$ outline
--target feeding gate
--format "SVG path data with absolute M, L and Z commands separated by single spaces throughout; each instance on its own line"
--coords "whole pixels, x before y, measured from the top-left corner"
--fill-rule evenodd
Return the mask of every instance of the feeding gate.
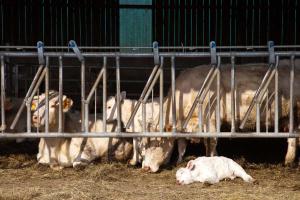
M 1 130 L 0 138 L 31 137 L 250 137 L 298 137 L 299 135 L 294 128 L 294 119 L 295 115 L 294 106 L 289 106 L 289 133 L 279 132 L 279 118 L 280 106 L 279 101 L 281 97 L 279 91 L 278 66 L 281 59 L 287 58 L 290 62 L 289 77 L 284 77 L 290 81 L 285 90 L 289 90 L 289 105 L 295 105 L 294 95 L 295 75 L 295 60 L 300 54 L 297 50 L 298 46 L 275 46 L 271 40 L 267 46 L 252 47 L 250 52 L 248 47 L 217 47 L 215 42 L 211 42 L 209 47 L 196 47 L 202 51 L 182 52 L 175 48 L 158 47 L 158 43 L 154 41 L 151 52 L 123 52 L 114 48 L 114 52 L 105 51 L 85 52 L 77 46 L 75 41 L 71 40 L 66 48 L 60 52 L 47 50 L 41 41 L 37 43 L 36 51 L 1 51 Z M 122 78 L 120 74 L 123 69 L 121 60 L 126 58 L 132 60 L 150 58 L 154 66 L 142 91 L 136 103 L 130 111 L 131 116 L 124 126 L 129 129 L 138 110 L 142 108 L 142 123 L 143 131 L 134 133 L 122 132 L 121 93 Z M 203 74 L 204 81 L 184 121 L 182 130 L 176 130 L 178 113 L 176 107 L 176 85 L 176 61 L 191 59 L 192 61 L 209 59 L 210 72 Z M 9 128 L 6 125 L 5 112 L 5 67 L 7 59 L 16 62 L 18 58 L 30 58 L 37 61 L 39 65 L 19 109 Z M 237 122 L 236 118 L 237 102 L 237 87 L 235 82 L 239 67 L 235 61 L 242 58 L 258 58 L 256 57 L 268 58 L 266 73 L 261 77 L 261 81 L 241 121 Z M 80 67 L 80 98 L 81 130 L 75 133 L 66 133 L 63 129 L 63 116 L 62 105 L 64 90 L 63 78 L 64 64 L 66 59 L 71 59 L 73 63 L 77 62 Z M 230 74 L 230 90 L 231 100 L 230 104 L 231 126 L 231 131 L 227 132 L 220 129 L 222 120 L 220 112 L 222 82 L 221 77 L 223 60 L 229 60 L 231 65 Z M 106 132 L 106 121 L 112 116 L 107 116 L 106 109 L 108 79 L 107 75 L 108 67 L 115 74 L 116 100 L 113 111 L 117 113 L 118 129 L 113 133 Z M 45 107 L 45 131 L 36 132 L 32 131 L 31 124 L 32 101 L 39 89 L 45 92 L 45 99 L 42 103 Z M 156 85 L 158 85 L 159 97 L 159 120 L 159 129 L 154 132 L 147 131 L 146 118 L 147 112 L 145 106 Z M 216 105 L 214 109 L 216 116 L 216 131 L 203 130 L 204 117 L 203 103 L 208 94 L 212 84 L 216 84 Z M 170 72 L 170 95 L 172 103 L 172 132 L 165 132 L 164 115 L 164 76 Z M 261 131 L 261 109 L 267 113 L 269 102 L 264 103 L 265 109 L 262 105 L 264 101 L 270 101 L 274 101 L 274 131 Z M 59 97 L 59 115 L 58 119 L 59 125 L 57 131 L 49 131 L 49 101 L 55 95 Z M 97 59 L 97 62 L 102 61 L 102 67 L 97 67 L 98 73 L 93 84 L 88 88 L 86 84 L 86 78 L 87 64 L 89 59 Z M 23 112 L 27 112 L 27 131 L 23 133 L 12 134 L 5 131 L 10 128 L 14 128 Z M 98 117 L 89 120 L 89 111 L 94 112 L 95 116 L 102 118 L 104 125 L 101 132 L 89 132 L 89 123 Z M 240 132 L 254 108 L 256 109 L 256 132 Z M 183 132 L 197 107 L 199 128 L 197 132 L 189 133 Z M 58 93 L 49 93 L 50 89 L 55 89 L 49 84 L 51 78 L 58 78 Z M 57 60 L 58 69 L 56 74 L 49 75 L 50 64 L 52 60 Z M 269 99 L 267 94 L 272 80 L 274 80 L 274 86 Z M 101 109 L 97 108 L 97 101 L 102 101 L 102 114 L 98 113 Z M 97 98 L 101 81 L 102 99 Z M 92 109 L 91 101 L 94 97 L 95 105 Z M 108 66 L 108 59 L 111 63 L 112 67 Z M 44 86 L 40 87 L 43 82 Z

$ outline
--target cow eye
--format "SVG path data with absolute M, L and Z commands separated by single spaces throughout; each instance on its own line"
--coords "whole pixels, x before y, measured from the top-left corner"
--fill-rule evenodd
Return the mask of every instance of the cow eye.
M 108 106 L 108 109 L 111 109 L 111 106 Z

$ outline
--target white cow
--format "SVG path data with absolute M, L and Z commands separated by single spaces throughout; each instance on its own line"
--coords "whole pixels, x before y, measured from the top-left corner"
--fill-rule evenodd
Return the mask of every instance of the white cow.
M 190 68 L 180 73 L 176 80 L 176 121 L 177 131 L 187 131 L 182 128 L 183 122 L 186 118 L 189 111 L 199 91 L 211 66 L 204 65 L 193 68 Z M 259 86 L 267 69 L 267 64 L 246 64 L 236 66 L 236 114 L 235 119 L 237 128 L 244 116 L 253 98 L 255 93 Z M 231 65 L 221 65 L 221 72 L 220 97 L 220 115 L 222 124 L 230 124 L 231 120 L 231 96 L 230 73 Z M 278 67 L 279 77 L 279 119 L 283 118 L 289 115 L 289 82 L 290 62 L 287 60 L 281 60 Z M 204 119 L 203 124 L 203 130 L 206 132 L 216 132 L 216 84 L 213 83 L 203 103 L 203 115 Z M 156 143 L 148 145 L 151 150 L 147 151 L 144 157 L 148 164 L 155 165 L 154 163 L 166 163 L 168 157 L 164 153 L 172 151 L 174 140 L 165 138 L 161 144 Z M 171 93 L 170 91 L 164 103 L 165 126 L 167 130 L 171 127 L 172 115 L 171 110 L 172 106 L 171 99 Z M 288 139 L 288 150 L 286 156 L 285 163 L 288 164 L 294 161 L 297 147 L 296 139 Z M 245 126 L 245 130 L 254 130 L 256 122 L 256 110 L 253 109 Z M 189 131 L 198 131 L 198 109 L 196 109 L 191 118 L 189 127 Z M 300 63 L 298 59 L 295 62 L 295 88 L 300 88 Z M 270 95 L 269 102 L 269 108 L 272 107 L 269 119 L 269 128 L 273 126 L 274 118 L 274 96 Z M 211 148 L 207 152 L 207 156 L 212 156 L 216 155 L 216 150 L 217 140 L 212 138 L 211 141 Z M 294 98 L 296 103 L 300 104 L 300 90 L 294 89 Z M 265 125 L 266 113 L 262 107 L 261 120 L 261 126 Z M 179 155 L 183 155 L 185 150 L 185 145 L 179 145 Z M 269 85 L 269 91 L 274 91 L 274 82 Z M 169 149 L 155 150 L 155 148 L 162 148 L 164 147 Z M 158 117 L 154 121 L 158 124 Z M 156 165 L 151 167 L 157 169 Z M 280 130 L 282 128 L 280 123 Z M 149 168 L 151 166 L 145 166 Z
M 189 161 L 186 168 L 180 168 L 176 173 L 176 180 L 177 184 L 183 185 L 190 184 L 194 182 L 199 182 L 213 184 L 217 183 L 224 179 L 229 179 L 233 180 L 234 178 L 238 177 L 242 178 L 245 182 L 252 182 L 255 180 L 251 176 L 247 174 L 243 168 L 237 163 L 231 159 L 222 156 L 220 157 L 198 157 L 197 159 Z
M 137 104 L 137 100 L 127 99 L 126 96 L 126 92 L 122 91 L 120 96 L 121 108 L 121 121 L 126 125 L 133 111 L 136 104 Z M 152 128 L 154 116 L 159 115 L 159 99 L 155 98 L 154 100 L 146 103 L 146 130 L 149 131 L 150 129 L 153 130 Z M 147 138 L 133 139 L 133 148 L 138 150 L 138 155 L 134 150 L 134 154 L 132 158 L 129 163 L 133 166 L 142 161 L 142 157 L 144 154 L 145 149 L 148 143 Z M 138 110 L 132 124 L 126 131 L 129 132 L 143 132 L 142 119 L 142 104 Z M 116 97 L 110 97 L 107 102 L 107 114 L 108 120 L 117 120 L 117 110 Z M 149 141 L 155 140 L 154 138 L 150 138 Z
M 122 161 L 126 160 L 131 156 L 132 150 L 132 145 L 130 141 L 125 139 L 109 138 L 89 138 L 85 139 L 81 138 L 41 138 L 39 145 L 39 152 L 37 156 L 38 162 L 42 164 L 50 165 L 51 168 L 56 169 L 60 169 L 71 166 L 76 167 L 84 165 L 89 163 L 97 158 L 102 158 L 108 156 L 112 156 L 117 160 Z M 74 102 L 70 99 L 63 95 L 63 124 L 65 132 L 80 132 L 81 125 L 80 120 L 80 116 L 78 113 L 74 114 L 68 112 Z M 35 97 L 32 103 L 32 108 L 34 111 L 32 117 L 32 123 L 34 127 L 39 127 L 42 132 L 45 126 L 45 106 L 41 103 L 38 104 L 37 99 L 42 102 L 45 98 L 45 95 L 44 94 Z M 53 97 L 49 99 L 49 132 L 57 131 L 58 127 L 58 97 L 56 92 L 51 91 L 49 95 Z M 98 120 L 94 123 L 90 123 L 89 131 L 94 132 L 98 132 L 102 131 L 102 127 L 103 125 L 102 120 Z M 113 132 L 116 126 L 116 122 L 107 124 L 107 131 Z

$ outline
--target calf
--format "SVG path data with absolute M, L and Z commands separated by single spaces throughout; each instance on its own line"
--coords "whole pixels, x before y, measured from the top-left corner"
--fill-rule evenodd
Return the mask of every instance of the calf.
M 133 140 L 133 148 L 138 150 L 138 154 L 134 150 L 134 154 L 132 158 L 129 162 L 131 165 L 135 165 L 141 162 L 143 157 L 145 153 L 146 146 L 147 146 L 149 141 L 156 140 L 153 138 L 148 139 L 146 138 L 138 138 Z M 125 124 L 127 124 L 136 104 L 137 104 L 137 100 L 127 99 L 126 96 L 126 92 L 122 91 L 121 94 L 121 100 L 120 98 L 121 106 L 121 121 Z M 159 101 L 156 97 L 152 102 L 146 102 L 146 127 L 147 131 L 152 130 L 154 116 L 157 116 L 159 113 Z M 125 131 L 130 132 L 143 132 L 142 117 L 142 108 L 140 107 L 137 112 L 131 126 Z M 116 101 L 116 97 L 110 97 L 107 102 L 107 112 L 108 120 L 116 120 L 117 118 L 116 105 L 117 107 Z
M 189 161 L 186 168 L 180 168 L 176 173 L 176 180 L 178 184 L 183 185 L 190 184 L 194 182 L 199 182 L 213 184 L 217 183 L 221 180 L 228 178 L 232 180 L 237 177 L 241 178 L 246 182 L 252 182 L 255 180 L 249 175 L 248 175 L 242 167 L 231 159 L 224 157 L 200 157 L 196 159 Z
M 126 160 L 131 156 L 132 148 L 131 140 L 112 138 L 61 138 L 41 138 L 39 145 L 39 151 L 37 158 L 39 163 L 49 165 L 53 169 L 60 169 L 71 166 L 76 167 L 85 165 L 98 158 L 105 157 L 110 151 L 115 160 Z M 81 127 L 80 116 L 78 113 L 74 114 L 68 112 L 74 102 L 65 96 L 63 98 L 63 124 L 65 132 L 80 132 Z M 38 127 L 42 130 L 44 130 L 45 124 L 45 105 L 37 103 L 38 98 L 41 103 L 45 99 L 45 95 L 44 94 L 35 97 L 32 103 L 33 112 L 32 119 L 32 123 L 34 127 Z M 49 132 L 57 131 L 58 125 L 57 118 L 58 120 L 58 93 L 54 91 L 50 91 L 49 94 L 50 97 L 49 102 Z M 90 123 L 89 131 L 94 132 L 102 131 L 103 124 L 101 119 Z M 114 131 L 116 126 L 116 122 L 107 124 L 107 131 L 110 132 Z

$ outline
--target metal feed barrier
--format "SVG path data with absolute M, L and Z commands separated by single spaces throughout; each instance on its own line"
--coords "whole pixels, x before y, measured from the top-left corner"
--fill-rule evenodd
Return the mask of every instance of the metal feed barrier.
M 87 137 L 164 137 L 187 138 L 213 137 L 228 138 L 283 138 L 300 137 L 300 134 L 295 131 L 293 122 L 294 118 L 293 106 L 290 106 L 289 115 L 289 133 L 279 132 L 278 125 L 278 71 L 277 67 L 280 58 L 289 58 L 291 63 L 290 74 L 290 105 L 294 105 L 294 73 L 295 57 L 300 57 L 300 51 L 295 51 L 300 46 L 274 46 L 274 42 L 269 42 L 267 46 L 255 46 L 217 47 L 215 42 L 211 42 L 209 47 L 159 47 L 157 42 L 153 42 L 152 53 L 148 51 L 145 53 L 123 52 L 118 51 L 123 47 L 84 47 L 78 48 L 75 41 L 70 41 L 68 47 L 44 47 L 42 42 L 37 42 L 37 50 L 33 51 L 34 47 L 18 46 L 8 46 L 0 47 L 0 49 L 6 49 L 6 51 L 0 51 L 1 65 L 1 129 L 0 138 L 26 138 Z M 175 62 L 176 58 L 210 58 L 211 62 L 211 68 L 207 75 L 201 88 L 183 124 L 184 129 L 186 127 L 198 104 L 199 132 L 195 133 L 184 133 L 176 132 L 176 109 L 175 86 Z M 120 58 L 149 58 L 154 57 L 154 66 L 152 72 L 149 77 L 137 103 L 134 108 L 129 121 L 125 124 L 126 128 L 130 127 L 139 108 L 142 104 L 142 116 L 143 132 L 139 133 L 134 133 L 122 132 L 120 98 Z M 241 122 L 240 127 L 242 129 L 255 105 L 257 110 L 256 123 L 256 132 L 237 132 L 235 116 L 236 109 L 235 82 L 236 58 L 269 58 L 269 67 L 251 103 L 245 116 Z M 10 127 L 6 127 L 4 103 L 5 99 L 5 58 L 38 58 L 39 66 L 31 84 L 25 96 L 24 101 L 20 107 Z M 81 66 L 81 116 L 82 122 L 81 132 L 73 133 L 68 133 L 64 132 L 62 123 L 63 117 L 62 99 L 63 97 L 63 58 L 77 58 Z M 221 132 L 220 103 L 220 70 L 222 58 L 226 58 L 231 60 L 231 120 L 231 132 Z M 59 104 L 59 124 L 57 132 L 53 132 L 49 133 L 49 99 L 53 98 L 49 94 L 49 60 L 58 59 L 59 71 L 59 88 L 58 92 Z M 107 58 L 114 59 L 116 68 L 116 100 L 117 104 L 114 107 L 117 113 L 117 132 L 106 132 L 107 115 L 106 111 L 107 89 Z M 260 117 L 260 107 L 270 83 L 273 78 L 275 82 L 274 98 L 275 104 L 274 132 L 261 132 Z M 172 121 L 172 132 L 164 132 L 163 109 L 163 90 L 164 78 L 163 74 L 164 60 L 171 60 L 171 77 Z M 31 127 L 31 104 L 34 96 L 44 80 L 45 86 L 45 132 L 32 132 Z M 89 106 L 94 93 L 96 98 L 96 92 L 102 78 L 103 88 L 103 111 L 102 116 L 104 125 L 102 132 L 89 132 Z M 216 132 L 203 132 L 203 102 L 209 91 L 209 89 L 215 80 L 217 84 L 216 105 Z M 146 103 L 158 79 L 159 77 L 159 132 L 146 132 Z M 93 85 L 86 97 L 86 83 L 85 78 L 86 64 L 85 60 L 90 58 L 99 58 L 103 59 L 103 65 L 99 72 Z M 5 132 L 8 128 L 13 129 L 17 123 L 25 107 L 27 108 L 27 132 L 14 134 Z M 180 51 L 184 49 L 199 49 L 202 50 L 198 52 Z M 54 52 L 50 49 L 59 49 L 61 52 Z M 258 51 L 246 51 L 250 48 Z M 114 52 L 105 51 L 112 48 Z M 26 50 L 28 51 L 17 51 L 18 49 Z M 90 50 L 87 52 L 80 52 L 85 50 Z M 95 107 L 95 117 L 96 115 L 96 105 Z M 145 49 L 150 47 L 141 47 Z M 126 47 L 131 49 L 134 47 Z

